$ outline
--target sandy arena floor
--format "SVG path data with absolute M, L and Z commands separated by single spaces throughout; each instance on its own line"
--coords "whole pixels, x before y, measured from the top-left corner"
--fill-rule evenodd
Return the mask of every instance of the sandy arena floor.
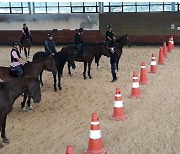
M 120 70 L 117 75 L 119 80 L 115 83 L 111 83 L 111 77 L 109 59 L 106 57 L 102 57 L 99 68 L 97 70 L 95 63 L 92 64 L 92 79 L 84 80 L 82 76 L 83 68 L 83 63 L 76 63 L 77 68 L 72 71 L 73 75 L 71 78 L 67 72 L 67 66 L 65 66 L 62 82 L 62 90 L 57 92 L 53 92 L 53 80 L 51 72 L 45 72 L 43 77 L 44 81 L 44 87 L 42 87 L 42 99 L 40 104 L 33 104 L 35 109 L 24 113 L 20 111 L 20 107 L 21 97 L 15 102 L 13 111 L 8 115 L 6 131 L 7 137 L 10 141 L 10 144 L 6 145 L 0 151 L 1 154 L 65 154 L 66 146 L 72 144 L 75 148 L 75 154 L 82 154 L 88 146 L 89 132 L 92 112 L 97 112 L 99 115 L 103 143 L 105 148 L 110 150 L 110 154 L 170 154 L 176 154 L 180 153 L 180 80 L 180 47 L 175 47 L 174 51 L 168 54 L 169 58 L 165 58 L 165 65 L 158 66 L 159 72 L 156 74 L 148 74 L 150 85 L 145 85 L 140 87 L 144 98 L 135 100 L 128 98 L 131 92 L 132 76 L 133 71 L 140 72 L 140 62 L 145 61 L 147 66 L 147 70 L 149 71 L 152 51 L 158 56 L 159 51 L 159 47 L 134 47 L 129 48 L 125 46 L 120 62 Z M 125 113 L 128 114 L 128 120 L 121 122 L 110 121 L 108 117 L 112 115 L 115 90 L 120 85 L 124 103 Z M 0 46 L 0 65 L 4 66 L 8 66 L 10 62 L 10 53 L 11 47 Z M 32 48 L 31 57 L 35 51 L 43 50 L 43 47 L 35 47 Z

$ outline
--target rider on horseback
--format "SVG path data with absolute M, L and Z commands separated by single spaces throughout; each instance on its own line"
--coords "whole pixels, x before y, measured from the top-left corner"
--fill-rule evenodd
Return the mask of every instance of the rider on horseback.
M 32 38 L 30 34 L 30 31 L 24 22 L 22 30 L 23 35 L 21 37 L 21 46 L 23 44 L 23 40 L 26 36 L 30 38 L 32 43 Z
M 109 46 L 112 42 L 116 40 L 116 37 L 114 36 L 114 32 L 112 32 L 112 25 L 109 25 L 107 26 L 108 30 L 106 32 L 106 43 L 108 47 L 109 50 L 110 48 L 110 46 Z M 108 57 L 109 55 L 109 51 L 107 51 Z
M 11 51 L 11 64 L 10 66 L 14 68 L 14 69 L 19 73 L 17 74 L 19 78 L 20 77 L 24 75 L 24 66 L 23 66 L 25 63 L 25 61 L 21 56 L 19 52 L 20 45 L 18 41 L 14 41 L 13 43 L 13 47 Z
M 79 56 L 83 49 L 82 50 L 84 42 L 83 41 L 81 35 L 82 35 L 84 30 L 82 29 L 84 28 L 79 28 L 78 33 L 76 33 L 75 37 L 74 35 L 75 41 L 75 46 L 77 50 L 77 54 L 76 52 L 77 56 Z
M 44 46 L 45 50 L 45 54 L 48 55 L 53 54 L 51 55 L 55 55 L 57 52 L 56 47 L 55 49 L 55 44 L 53 40 L 53 34 L 49 33 L 48 33 L 47 37 L 48 35 L 48 40 L 46 40 Z

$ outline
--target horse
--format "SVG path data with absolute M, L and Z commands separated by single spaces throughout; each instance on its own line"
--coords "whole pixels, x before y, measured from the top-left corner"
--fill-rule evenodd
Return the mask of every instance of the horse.
M 88 66 L 88 75 L 90 80 L 92 78 L 91 73 L 91 65 L 94 58 L 97 53 L 96 49 L 97 45 L 97 43 L 92 43 L 90 44 L 85 44 L 83 47 L 83 51 L 77 56 L 75 56 L 75 61 L 79 62 L 83 62 L 84 64 L 83 78 L 86 79 L 87 77 L 86 78 L 87 64 Z M 76 49 L 75 45 L 71 44 L 66 46 L 65 46 L 61 49 L 65 51 L 63 52 L 72 53 L 76 53 Z M 69 65 L 68 66 L 68 72 L 71 76 L 71 71 Z
M 36 78 L 22 77 L 10 81 L 4 82 L 0 82 L 0 124 L 1 136 L 3 140 L 4 143 L 9 143 L 9 141 L 6 137 L 5 129 L 6 127 L 6 119 L 8 114 L 12 111 L 13 105 L 16 99 L 26 90 L 27 93 L 29 97 L 31 97 L 34 101 L 34 103 L 39 103 L 41 100 L 40 81 Z M 3 146 L 2 142 L 0 142 L 0 148 L 4 147 Z
M 30 53 L 30 49 L 32 45 L 32 43 L 30 37 L 31 36 L 24 36 L 23 40 L 22 41 L 22 45 L 20 49 L 20 53 L 21 55 L 21 50 L 24 49 L 24 53 L 26 57 L 26 59 L 29 58 Z
M 58 87 L 60 91 L 62 89 L 61 84 L 61 77 L 63 73 L 63 69 L 66 62 L 68 62 L 68 65 L 74 69 L 75 69 L 76 65 L 75 67 L 74 56 L 74 55 L 63 52 L 65 51 L 62 51 L 58 52 L 53 56 L 56 68 L 57 68 L 58 74 Z M 41 52 L 36 52 L 33 56 L 33 60 L 35 60 L 45 56 L 46 55 L 45 52 L 39 51 Z M 57 91 L 56 84 L 56 76 L 57 75 L 53 74 L 54 80 L 54 90 Z M 41 85 L 43 85 L 42 76 L 43 70 L 40 74 L 40 79 Z
M 129 48 L 131 45 L 131 44 L 127 35 L 128 34 L 124 35 L 118 39 L 115 40 L 114 48 L 115 48 L 117 55 L 117 70 L 119 70 L 119 61 L 121 57 L 123 50 L 121 49 L 125 46 L 124 45 L 128 44 Z M 99 61 L 102 55 L 107 56 L 108 56 L 107 51 L 107 45 L 106 48 L 104 43 L 106 42 L 99 42 L 98 50 L 101 50 L 97 53 L 99 54 L 96 54 L 95 59 L 95 64 L 96 62 L 98 68 L 99 65 Z
M 51 55 L 49 56 L 47 56 L 43 58 L 39 59 L 38 60 L 27 63 L 24 65 L 26 73 L 25 76 L 33 77 L 37 77 L 38 79 L 38 75 L 45 69 L 52 72 L 54 74 L 58 73 L 57 72 L 54 62 L 54 61 Z M 7 81 L 12 79 L 16 79 L 13 77 L 9 74 L 9 69 L 11 68 L 7 67 L 0 66 L 0 79 L 3 81 Z M 27 99 L 27 95 L 25 92 L 24 95 L 23 102 L 21 102 L 21 108 L 25 111 L 26 111 L 24 105 L 25 107 L 25 103 Z M 28 103 L 28 107 L 30 107 L 31 103 L 30 105 L 30 97 L 27 102 Z

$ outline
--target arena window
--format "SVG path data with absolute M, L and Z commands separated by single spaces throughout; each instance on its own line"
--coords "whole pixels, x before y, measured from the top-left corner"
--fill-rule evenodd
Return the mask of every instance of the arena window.
M 18 14 L 29 13 L 28 4 L 28 2 L 0 2 L 0 14 Z

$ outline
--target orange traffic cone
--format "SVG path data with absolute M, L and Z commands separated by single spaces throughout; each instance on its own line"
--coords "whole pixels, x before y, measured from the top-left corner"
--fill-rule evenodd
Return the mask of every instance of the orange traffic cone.
M 145 85 L 149 83 L 147 76 L 146 67 L 145 62 L 142 62 L 141 64 L 141 68 L 140 79 L 140 83 L 141 85 Z
M 67 146 L 66 150 L 66 154 L 75 154 L 74 149 L 75 148 L 71 145 Z
M 171 38 L 169 38 L 168 45 L 168 52 L 172 52 L 173 46 L 171 40 Z
M 132 89 L 130 98 L 142 98 L 142 94 L 141 94 L 139 85 L 138 74 L 135 72 L 133 72 L 133 76 Z
M 167 53 L 167 49 L 166 42 L 163 42 L 163 53 L 164 57 L 168 57 Z
M 101 133 L 100 128 L 98 115 L 97 113 L 93 113 L 92 116 L 91 126 L 90 131 L 89 142 L 88 149 L 85 150 L 84 154 L 105 154 L 108 152 L 104 149 L 103 144 L 101 138 Z
M 122 121 L 127 119 L 128 117 L 129 116 L 125 115 L 124 111 L 122 98 L 120 90 L 120 88 L 116 88 L 116 92 L 115 96 L 114 107 L 113 116 L 110 117 L 111 120 Z
M 163 49 L 164 48 L 160 47 L 159 55 L 158 64 L 163 65 L 164 64 L 164 60 Z
M 152 55 L 151 64 L 150 73 L 156 73 L 157 71 L 157 65 L 155 57 L 155 56 L 154 52 Z

